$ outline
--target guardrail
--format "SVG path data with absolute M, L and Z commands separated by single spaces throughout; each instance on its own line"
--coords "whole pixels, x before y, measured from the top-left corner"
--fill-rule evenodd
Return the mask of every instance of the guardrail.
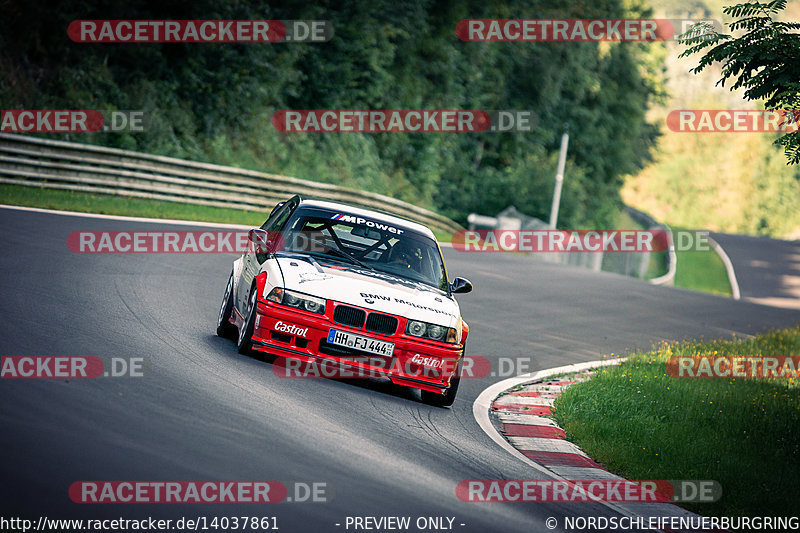
M 729 282 L 733 299 L 737 300 L 741 299 L 740 289 L 733 265 L 729 257 L 720 244 L 715 240 L 709 236 L 708 238 L 708 242 L 712 248 L 717 254 L 723 262 Z
M 638 210 L 629 206 L 625 206 L 625 209 L 632 219 L 648 229 L 661 229 L 667 232 L 668 237 L 669 247 L 665 257 L 667 272 L 662 276 L 648 280 L 651 284 L 660 285 L 674 285 L 674 281 L 677 267 L 677 257 L 674 244 L 673 234 L 671 229 L 668 225 L 659 223 L 648 214 Z
M 453 233 L 463 228 L 455 222 L 443 216 L 425 209 L 384 195 L 291 177 L 105 147 L 12 134 L 0 133 L 0 183 L 171 201 L 199 205 L 269 212 L 274 204 L 295 194 L 310 198 L 339 202 L 369 208 L 405 218 L 446 233 Z
M 650 252 L 598 252 L 576 252 L 564 253 L 560 252 L 534 253 L 536 258 L 549 262 L 567 264 L 597 271 L 612 272 L 645 280 L 650 261 Z M 669 248 L 665 255 L 666 274 L 647 280 L 650 284 L 663 285 L 673 285 L 676 272 L 677 260 L 672 231 L 669 226 L 659 223 L 649 215 L 629 206 L 623 206 L 631 218 L 645 229 L 666 231 L 668 238 Z M 522 214 L 512 207 L 495 217 L 486 216 L 473 213 L 468 216 L 470 230 L 478 226 L 496 229 L 518 229 L 523 225 L 528 229 L 545 229 L 549 227 L 545 222 Z M 511 209 L 515 215 L 511 216 L 502 215 Z

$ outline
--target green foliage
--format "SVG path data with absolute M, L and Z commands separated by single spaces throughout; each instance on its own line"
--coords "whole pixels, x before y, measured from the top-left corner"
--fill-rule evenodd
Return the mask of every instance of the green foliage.
M 739 36 L 717 33 L 709 24 L 696 29 L 683 41 L 689 46 L 680 56 L 683 57 L 706 50 L 705 54 L 693 72 L 698 73 L 716 62 L 722 62 L 721 80 L 717 83 L 723 85 L 730 79 L 735 80 L 729 89 L 745 89 L 744 96 L 749 100 L 765 100 L 765 108 L 771 110 L 797 110 L 800 105 L 800 34 L 795 33 L 800 27 L 800 23 L 776 21 L 775 16 L 786 8 L 787 0 L 773 0 L 769 2 L 752 1 L 725 7 L 723 12 L 736 20 L 727 25 L 732 32 L 745 32 Z M 800 130 L 783 135 L 776 142 L 783 146 L 789 163 L 794 164 L 800 162 Z M 800 122 L 800 116 L 794 114 L 793 122 Z
M 212 0 L 159 4 L 144 0 L 126 2 L 65 0 L 50 9 L 22 0 L 5 0 L 0 30 L 0 100 L 4 108 L 139 109 L 154 117 L 147 132 L 132 134 L 61 135 L 56 137 L 237 166 L 372 190 L 437 210 L 464 223 L 470 211 L 492 215 L 513 203 L 526 214 L 548 218 L 559 140 L 566 124 L 571 129 L 570 150 L 559 221 L 563 227 L 610 226 L 620 204 L 621 176 L 637 171 L 648 159 L 658 131 L 643 118 L 650 101 L 661 93 L 661 71 L 655 58 L 661 45 L 650 43 L 471 43 L 458 40 L 454 26 L 463 18 L 634 18 L 650 16 L 643 0 L 579 0 L 567 4 L 554 0 L 513 0 L 506 2 L 415 0 L 403 3 L 389 0 L 322 1 L 312 5 L 297 1 L 247 3 Z M 331 21 L 335 37 L 326 44 L 76 44 L 66 38 L 66 26 L 75 19 L 322 19 Z M 317 134 L 276 132 L 269 119 L 277 109 L 515 109 L 532 111 L 537 118 L 534 131 L 521 133 L 439 134 Z

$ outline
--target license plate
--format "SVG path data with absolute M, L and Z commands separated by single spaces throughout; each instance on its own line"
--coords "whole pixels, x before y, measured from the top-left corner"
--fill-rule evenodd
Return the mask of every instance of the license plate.
M 333 329 L 330 329 L 327 341 L 329 343 L 383 356 L 391 357 L 393 353 L 394 344 L 392 343 L 363 336 Z

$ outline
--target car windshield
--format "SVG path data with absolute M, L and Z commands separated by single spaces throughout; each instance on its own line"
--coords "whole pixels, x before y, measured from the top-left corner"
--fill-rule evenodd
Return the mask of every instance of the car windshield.
M 315 257 L 356 265 L 362 268 L 377 271 L 434 287 L 443 291 L 447 291 L 447 280 L 444 265 L 436 242 L 428 236 L 406 228 L 395 227 L 388 223 L 359 216 L 318 209 L 301 208 L 290 218 L 283 231 L 283 251 L 306 253 Z

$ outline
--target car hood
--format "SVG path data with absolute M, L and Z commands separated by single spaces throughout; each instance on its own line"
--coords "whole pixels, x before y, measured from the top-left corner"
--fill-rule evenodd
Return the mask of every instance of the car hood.
M 459 307 L 455 300 L 443 293 L 423 284 L 404 280 L 388 274 L 342 263 L 331 264 L 318 262 L 312 258 L 304 257 L 278 257 L 278 261 L 286 289 L 292 290 L 373 310 L 444 326 L 458 328 L 460 319 Z

